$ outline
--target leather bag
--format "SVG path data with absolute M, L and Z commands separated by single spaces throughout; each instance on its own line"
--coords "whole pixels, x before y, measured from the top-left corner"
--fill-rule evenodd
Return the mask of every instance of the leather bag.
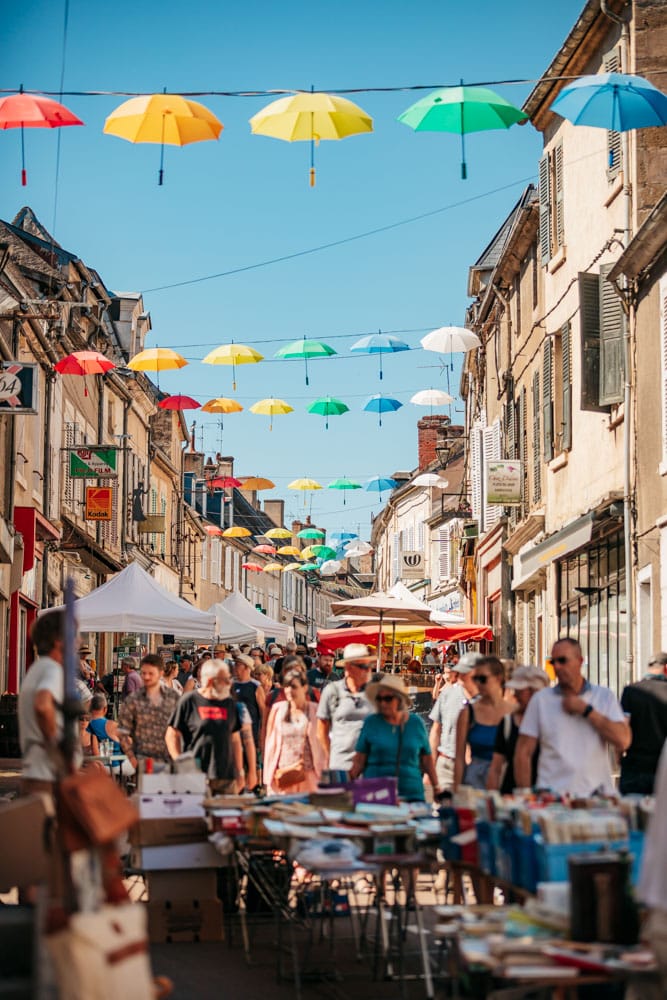
M 72 851 L 90 847 L 99 847 L 109 844 L 138 821 L 138 813 L 118 784 L 100 768 L 90 768 L 68 776 L 59 782 L 57 788 L 57 804 L 59 828 L 65 850 Z

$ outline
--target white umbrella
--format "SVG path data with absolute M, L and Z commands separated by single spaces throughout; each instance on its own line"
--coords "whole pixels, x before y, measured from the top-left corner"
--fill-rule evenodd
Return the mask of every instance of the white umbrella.
M 430 351 L 438 353 L 466 352 L 481 346 L 481 341 L 477 334 L 463 327 L 447 326 L 435 330 L 424 336 L 420 342 L 424 349 Z
M 320 576 L 332 576 L 337 574 L 340 570 L 342 566 L 341 562 L 337 560 L 328 560 L 323 562 L 320 568 Z
M 371 553 L 373 550 L 372 546 L 367 542 L 363 541 L 356 541 L 344 549 L 345 557 L 357 558 Z
M 378 592 L 367 597 L 332 603 L 331 610 L 334 615 L 344 617 L 348 615 L 354 616 L 355 620 L 365 620 L 370 624 L 377 621 L 379 633 L 381 633 L 384 622 L 412 624 L 426 624 L 432 622 L 430 608 L 421 606 L 414 598 L 407 600 L 395 597 L 388 593 Z M 377 666 L 380 670 L 382 650 L 382 642 L 379 638 L 377 649 Z
M 419 475 L 412 481 L 412 485 L 428 488 L 429 487 L 433 487 L 444 490 L 449 484 L 447 480 L 434 473 L 424 473 Z
M 429 389 L 425 390 L 421 390 L 411 397 L 410 402 L 416 405 L 425 406 L 440 406 L 450 404 L 454 401 L 453 397 L 444 391 L 435 389 Z

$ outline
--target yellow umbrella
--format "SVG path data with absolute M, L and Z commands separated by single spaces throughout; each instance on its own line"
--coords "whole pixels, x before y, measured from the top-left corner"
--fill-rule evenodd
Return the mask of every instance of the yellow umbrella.
M 163 185 L 164 144 L 180 146 L 199 141 L 218 139 L 223 126 L 214 114 L 201 103 L 185 99 L 179 95 L 163 93 L 136 97 L 124 102 L 105 120 L 104 133 L 114 135 L 134 143 L 159 143 L 161 148 L 159 176 L 159 185 Z
M 256 363 L 263 360 L 263 356 L 258 352 L 248 346 L 241 344 L 232 343 L 227 345 L 222 345 L 212 351 L 203 359 L 203 363 L 215 365 L 231 365 L 233 377 L 233 390 L 236 391 L 236 365 Z
M 316 558 L 316 554 L 313 550 L 315 546 L 308 546 L 301 550 L 301 554 L 302 558 L 308 560 Z
M 255 492 L 255 491 L 268 490 L 275 488 L 275 483 L 268 479 L 261 477 L 244 477 L 241 487 L 237 487 L 242 491 Z
M 293 412 L 293 408 L 283 400 L 271 397 L 257 402 L 250 407 L 250 411 L 255 414 L 270 416 L 270 431 L 272 430 L 273 416 Z
M 142 351 L 134 356 L 128 363 L 127 367 L 135 371 L 153 371 L 158 372 L 168 370 L 180 369 L 188 364 L 184 357 L 169 348 L 153 348 Z
M 267 564 L 264 568 L 264 572 L 282 572 L 284 567 L 281 563 L 273 562 Z
M 301 568 L 301 564 L 297 562 L 292 563 L 288 564 L 283 567 L 283 572 L 293 571 Z
M 291 539 L 293 533 L 287 529 L 283 528 L 274 528 L 264 533 L 265 537 L 273 539 Z
M 354 134 L 373 131 L 373 119 L 362 109 L 347 99 L 336 95 L 312 92 L 300 93 L 277 100 L 268 105 L 250 119 L 251 132 L 287 141 L 309 141 L 311 146 L 310 169 L 310 186 L 315 187 L 314 145 L 321 140 L 338 140 Z
M 222 414 L 226 414 L 240 412 L 243 410 L 243 406 L 234 399 L 223 397 L 219 397 L 210 400 L 203 404 L 201 408 L 203 412 Z
M 233 526 L 226 529 L 222 532 L 223 537 L 233 537 L 238 538 L 251 536 L 251 531 L 244 527 L 240 526 Z
M 288 485 L 288 489 L 308 491 L 311 490 L 318 490 L 323 488 L 319 483 L 312 479 L 308 478 L 301 478 L 293 481 Z
M 294 546 L 288 546 L 283 546 L 277 549 L 277 554 L 288 556 L 293 556 L 301 558 L 301 551 Z

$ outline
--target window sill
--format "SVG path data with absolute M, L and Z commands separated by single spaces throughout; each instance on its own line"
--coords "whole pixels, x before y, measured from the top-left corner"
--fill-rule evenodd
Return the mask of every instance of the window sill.
M 622 193 L 624 185 L 624 180 L 623 171 L 620 171 L 618 175 L 614 179 L 609 193 L 603 204 L 605 208 L 609 208 L 620 194 Z
M 563 451 L 553 459 L 548 465 L 549 471 L 554 473 L 568 465 L 568 452 Z
M 567 256 L 567 250 L 565 245 L 562 245 L 548 263 L 547 268 L 549 274 L 553 274 L 565 263 Z

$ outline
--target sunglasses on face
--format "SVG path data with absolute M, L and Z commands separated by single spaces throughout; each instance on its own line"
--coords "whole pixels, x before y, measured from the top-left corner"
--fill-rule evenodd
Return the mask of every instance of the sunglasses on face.
M 396 695 L 376 695 L 376 702 L 390 702 L 396 699 Z
M 550 657 L 548 660 L 549 663 L 554 666 L 557 665 L 563 665 L 568 663 L 568 657 L 564 656 L 560 656 L 556 657 Z
M 485 684 L 488 682 L 490 675 L 488 674 L 474 674 L 472 680 L 478 684 Z

